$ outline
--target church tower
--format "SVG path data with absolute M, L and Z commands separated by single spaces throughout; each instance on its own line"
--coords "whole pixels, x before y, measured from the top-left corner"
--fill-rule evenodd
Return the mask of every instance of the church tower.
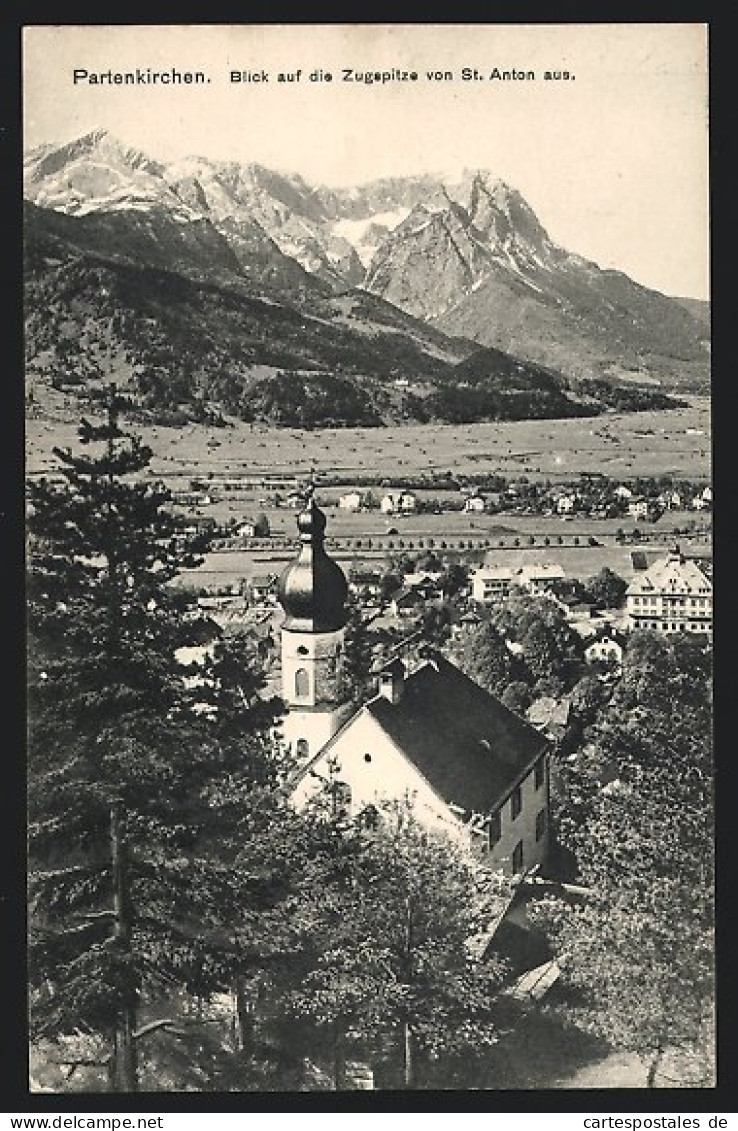
M 325 516 L 311 496 L 297 520 L 301 544 L 298 555 L 283 572 L 278 585 L 278 599 L 286 615 L 281 631 L 282 697 L 288 709 L 283 725 L 284 740 L 301 759 L 315 754 L 337 731 L 350 711 L 340 692 L 340 675 L 343 652 L 346 615 L 344 606 L 348 590 L 347 582 L 342 570 L 327 554 L 324 547 Z

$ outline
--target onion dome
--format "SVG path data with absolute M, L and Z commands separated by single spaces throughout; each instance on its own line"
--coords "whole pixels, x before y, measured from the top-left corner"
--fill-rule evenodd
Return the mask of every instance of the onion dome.
M 344 604 L 349 590 L 344 573 L 335 561 L 328 556 L 324 548 L 325 516 L 311 497 L 297 520 L 301 543 L 299 554 L 286 568 L 278 581 L 278 599 L 286 615 L 283 628 L 298 632 L 329 632 L 342 628 L 346 622 Z

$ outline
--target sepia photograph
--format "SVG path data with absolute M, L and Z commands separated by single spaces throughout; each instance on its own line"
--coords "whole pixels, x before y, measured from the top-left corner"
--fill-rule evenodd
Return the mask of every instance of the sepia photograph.
M 26 562 L 29 1093 L 74 1096 L 398 1092 L 608 1092 L 717 1089 L 716 1073 L 708 25 L 625 23 L 31 25 L 22 30 L 23 233 Z

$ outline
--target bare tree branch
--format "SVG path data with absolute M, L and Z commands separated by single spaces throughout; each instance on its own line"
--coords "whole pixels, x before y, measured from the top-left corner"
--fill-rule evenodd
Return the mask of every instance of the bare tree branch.
M 180 1023 L 177 1019 L 171 1018 L 166 1018 L 151 1022 L 139 1028 L 130 1035 L 134 1041 L 142 1038 L 159 1029 L 166 1029 L 174 1034 L 178 1036 L 186 1036 L 185 1031 L 177 1027 Z
M 50 1062 L 61 1067 L 71 1067 L 73 1071 L 80 1067 L 90 1066 L 91 1067 L 106 1067 L 110 1061 L 110 1055 L 102 1059 L 79 1058 L 73 1059 L 54 1059 Z M 68 1078 L 73 1074 L 70 1071 Z

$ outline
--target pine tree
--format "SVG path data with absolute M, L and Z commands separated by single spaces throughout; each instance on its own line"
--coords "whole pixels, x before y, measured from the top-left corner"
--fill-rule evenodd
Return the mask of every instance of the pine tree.
M 122 401 L 112 391 L 105 423 L 82 421 L 79 431 L 82 452 L 54 449 L 60 464 L 59 478 L 30 484 L 29 669 L 29 849 L 31 1034 L 54 1041 L 79 1032 L 92 1034 L 106 1047 L 113 1091 L 137 1089 L 138 1012 L 174 986 L 202 996 L 230 985 L 236 961 L 228 930 L 238 916 L 238 892 L 226 857 L 245 815 L 232 801 L 234 792 L 249 792 L 243 777 L 269 777 L 274 753 L 264 737 L 269 718 L 254 718 L 255 736 L 221 736 L 217 713 L 196 710 L 198 690 L 188 688 L 174 652 L 188 641 L 187 598 L 170 583 L 179 570 L 196 564 L 199 546 L 184 536 L 165 487 L 143 478 L 153 452 L 119 426 Z

